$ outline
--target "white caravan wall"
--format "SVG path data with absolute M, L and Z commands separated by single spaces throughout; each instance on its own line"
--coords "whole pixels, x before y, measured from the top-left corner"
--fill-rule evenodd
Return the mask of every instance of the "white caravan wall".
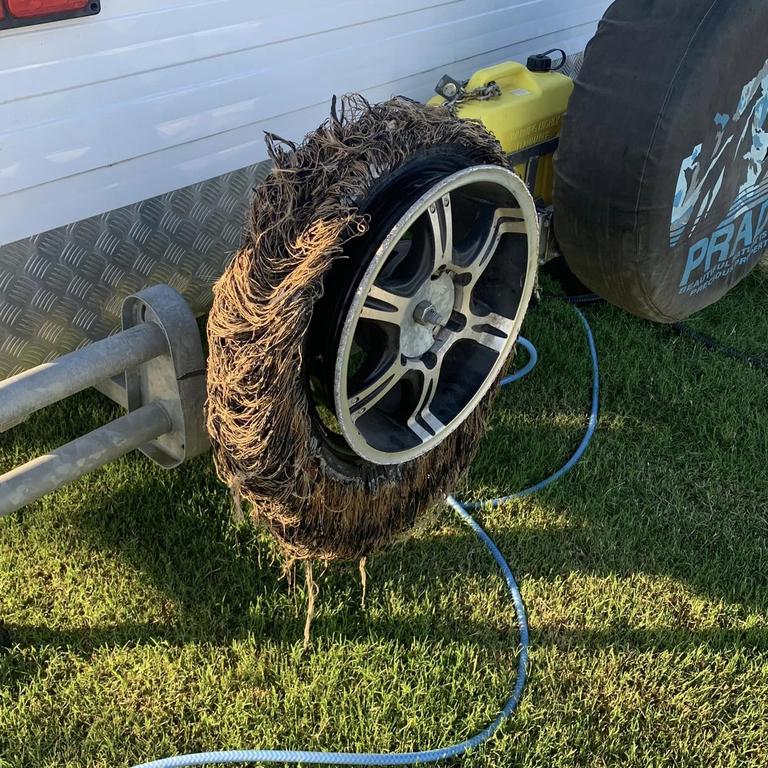
M 450 3 L 425 0 L 287 0 L 275 4 L 252 0 L 103 0 L 101 15 L 54 24 L 0 32 L 0 245 L 250 165 L 264 159 L 263 130 L 298 140 L 327 116 L 330 95 L 359 90 L 375 101 L 397 93 L 425 100 L 442 73 L 464 78 L 480 67 L 560 46 L 570 53 L 583 50 L 609 0 L 454 0 Z

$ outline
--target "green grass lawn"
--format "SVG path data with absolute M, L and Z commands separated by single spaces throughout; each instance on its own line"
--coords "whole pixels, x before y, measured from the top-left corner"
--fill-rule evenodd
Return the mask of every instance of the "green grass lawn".
M 272 543 L 248 525 L 233 523 L 227 492 L 218 484 L 207 456 L 169 474 L 133 455 L 0 522 L 0 612 L 12 642 L 0 656 L 0 766 L 123 766 L 177 752 L 244 747 L 390 751 L 437 747 L 469 736 L 493 718 L 514 684 L 517 656 L 515 617 L 491 557 L 446 507 L 437 509 L 413 537 L 370 562 L 367 604 L 361 608 L 357 565 L 331 568 L 323 575 L 312 646 L 301 648 L 306 593 L 283 582 Z M 602 417 L 595 442 L 578 470 L 537 496 L 479 516 L 520 579 L 532 627 L 532 675 L 520 713 L 464 764 L 500 768 L 511 766 L 768 766 L 768 376 L 603 304 L 585 309 L 595 331 L 602 367 Z M 537 481 L 559 467 L 579 443 L 585 425 L 591 373 L 582 327 L 570 307 L 548 301 L 531 312 L 523 330 L 539 347 L 542 363 L 530 378 L 506 391 L 461 495 L 473 499 L 509 493 Z M 95 393 L 55 406 L 0 439 L 1 471 L 111 418 L 116 411 Z M 720 304 L 692 320 L 692 326 L 754 355 L 768 350 L 768 272 L 757 273 Z

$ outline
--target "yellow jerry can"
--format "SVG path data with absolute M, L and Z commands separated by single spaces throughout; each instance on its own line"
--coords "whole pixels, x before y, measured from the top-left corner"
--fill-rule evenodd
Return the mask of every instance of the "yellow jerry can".
M 510 61 L 479 70 L 470 79 L 463 89 L 468 93 L 495 83 L 501 90 L 501 96 L 484 100 L 469 99 L 458 106 L 456 113 L 458 118 L 479 120 L 500 142 L 505 152 L 513 154 L 556 138 L 560 133 L 563 116 L 574 88 L 573 81 L 567 76 L 554 72 L 532 72 L 523 64 Z M 539 164 L 535 192 L 536 196 L 550 204 L 554 177 L 552 154 L 542 158 Z M 435 106 L 444 103 L 443 97 L 437 95 L 428 103 Z M 526 167 L 519 166 L 515 169 L 523 176 Z

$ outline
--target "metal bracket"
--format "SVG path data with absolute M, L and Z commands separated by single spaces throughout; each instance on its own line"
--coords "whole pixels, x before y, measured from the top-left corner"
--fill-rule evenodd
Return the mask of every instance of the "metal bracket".
M 208 449 L 209 441 L 204 427 L 203 412 L 206 394 L 205 379 L 205 359 L 196 319 L 184 299 L 169 285 L 157 285 L 127 298 L 122 307 L 123 331 L 149 321 L 158 325 L 166 337 L 168 352 L 125 372 L 128 411 L 132 412 L 152 402 L 159 402 L 169 415 L 173 426 L 172 430 L 140 448 L 143 453 L 163 467 L 172 468 Z
M 126 379 L 125 392 L 129 413 L 0 476 L 0 516 L 5 515 L 137 448 L 163 467 L 171 468 L 207 449 L 208 441 L 204 428 L 205 366 L 199 329 L 191 311 L 180 295 L 168 286 L 155 286 L 128 298 L 123 305 L 123 331 L 74 352 L 0 382 L 0 431 L 18 423 L 34 412 L 120 374 Z
M 561 256 L 555 235 L 554 226 L 554 212 L 552 206 L 539 210 L 540 224 L 540 249 L 539 264 L 543 265 Z
M 525 166 L 524 179 L 532 195 L 535 197 L 535 192 L 540 159 L 546 156 L 553 154 L 557 149 L 559 145 L 559 137 L 526 148 L 522 150 L 508 155 L 507 160 L 512 167 Z

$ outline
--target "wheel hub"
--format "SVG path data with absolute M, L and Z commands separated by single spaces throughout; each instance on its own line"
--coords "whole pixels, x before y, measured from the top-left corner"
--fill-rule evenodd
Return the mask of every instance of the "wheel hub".
M 400 330 L 400 353 L 407 358 L 419 358 L 434 346 L 437 333 L 447 322 L 453 310 L 455 297 L 455 290 L 452 278 L 447 272 L 439 276 L 433 275 L 419 290 L 411 302 L 414 308 L 412 312 L 406 312 Z
M 358 455 L 375 464 L 396 464 L 416 458 L 437 446 L 469 416 L 496 381 L 515 342 L 533 290 L 538 256 L 538 220 L 533 200 L 523 182 L 509 170 L 493 166 L 475 166 L 449 176 L 420 197 L 385 236 L 358 285 L 345 318 L 336 358 L 333 398 L 338 425 L 348 445 Z

